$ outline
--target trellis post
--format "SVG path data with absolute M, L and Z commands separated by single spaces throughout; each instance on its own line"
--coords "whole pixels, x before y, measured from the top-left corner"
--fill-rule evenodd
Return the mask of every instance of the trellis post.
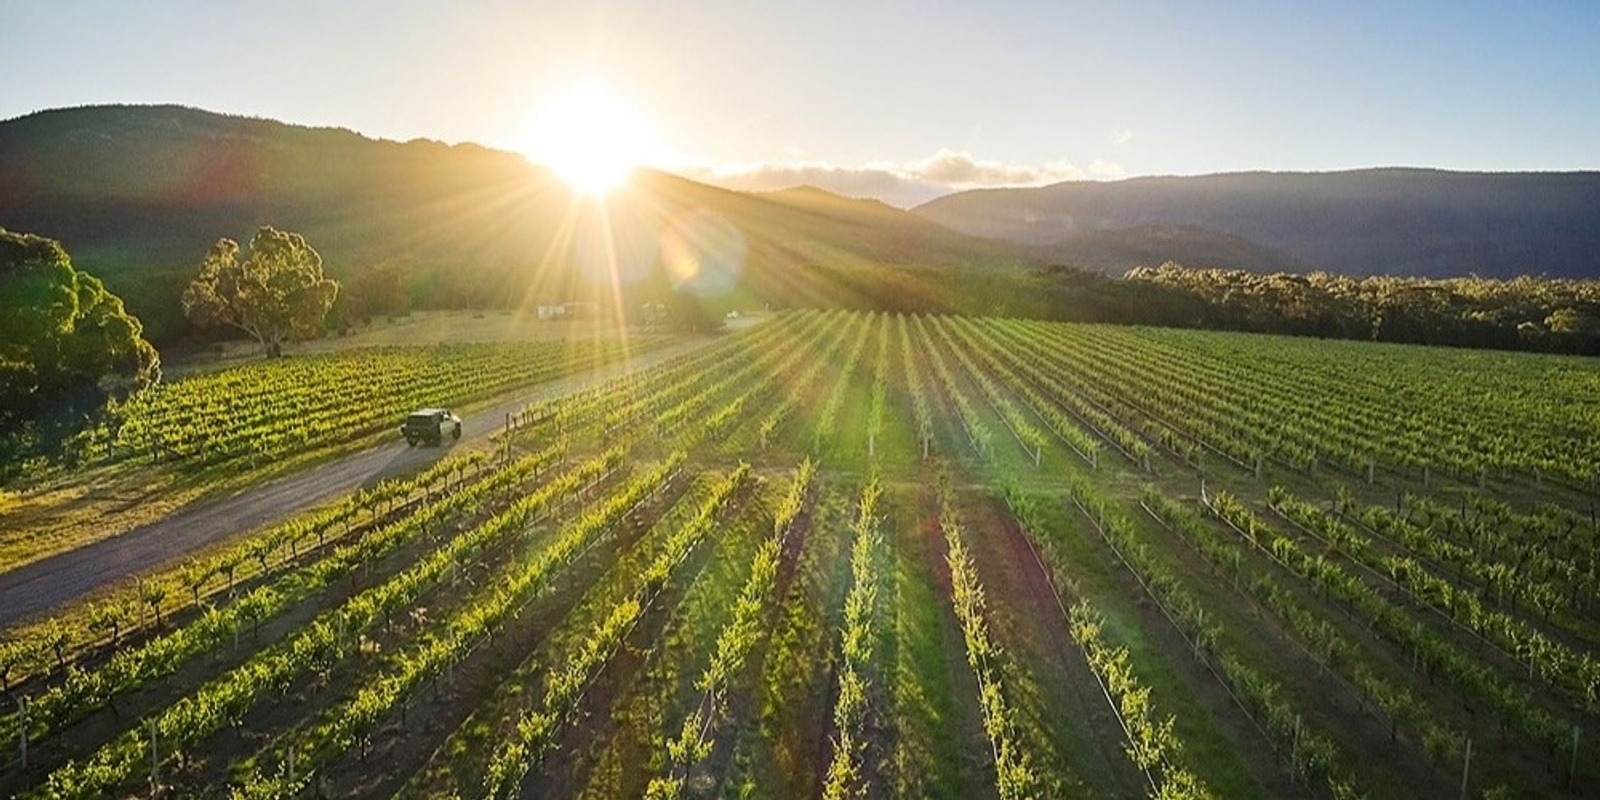
M 1578 759 L 1579 747 L 1581 728 L 1576 724 L 1573 725 L 1571 756 L 1569 764 L 1568 786 L 1574 786 L 1576 781 L 1576 767 Z
M 27 771 L 27 699 L 19 693 L 16 702 L 16 712 L 22 723 L 18 738 L 22 743 L 22 768 Z M 1572 749 L 1576 752 L 1576 743 Z M 1576 735 L 1572 740 L 1576 742 Z M 1574 734 L 1579 733 L 1575 729 Z
M 1291 749 L 1291 763 L 1297 774 L 1301 772 L 1298 754 L 1302 728 L 1302 719 L 1298 714 L 1295 719 Z

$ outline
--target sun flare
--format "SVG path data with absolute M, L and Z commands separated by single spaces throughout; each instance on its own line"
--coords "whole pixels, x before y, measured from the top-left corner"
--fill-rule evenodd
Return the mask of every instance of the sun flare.
M 552 96 L 532 122 L 521 150 L 531 160 L 549 167 L 579 192 L 592 195 L 603 194 L 623 184 L 634 169 L 649 157 L 653 139 L 650 128 L 629 104 L 603 84 L 588 82 L 569 87 Z

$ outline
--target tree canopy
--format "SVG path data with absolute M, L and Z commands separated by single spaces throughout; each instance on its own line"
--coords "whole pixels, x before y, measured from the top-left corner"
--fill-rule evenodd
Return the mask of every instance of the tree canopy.
M 159 358 L 155 349 L 143 338 L 140 320 L 126 312 L 121 299 L 107 291 L 100 280 L 73 267 L 66 251 L 54 239 L 0 230 L 0 432 L 13 432 L 45 413 L 93 406 L 110 394 L 132 391 L 159 378 Z
M 321 256 L 299 234 L 264 225 L 249 239 L 249 258 L 240 262 L 240 246 L 230 238 L 219 239 L 202 262 L 197 275 L 181 298 L 186 316 L 203 328 L 231 327 L 251 335 L 269 356 L 280 356 L 282 345 L 292 335 L 304 338 L 317 335 L 337 295 L 339 284 L 323 275 Z

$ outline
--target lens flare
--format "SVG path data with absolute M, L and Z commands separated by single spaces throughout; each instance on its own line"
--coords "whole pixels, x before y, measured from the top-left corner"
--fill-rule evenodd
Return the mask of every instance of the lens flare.
M 585 281 L 597 284 L 613 283 L 624 288 L 639 284 L 651 276 L 657 263 L 659 242 L 657 220 L 647 218 L 642 210 L 626 202 L 609 202 L 589 201 L 582 204 L 573 211 L 574 220 L 569 249 L 571 262 Z
M 698 210 L 676 218 L 662 231 L 660 252 L 663 264 L 674 288 L 703 296 L 726 293 L 735 287 L 744 268 L 748 247 L 744 236 L 732 223 L 714 212 Z

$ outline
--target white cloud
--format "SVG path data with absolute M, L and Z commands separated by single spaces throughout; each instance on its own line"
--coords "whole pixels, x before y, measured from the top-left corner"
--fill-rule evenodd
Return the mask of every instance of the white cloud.
M 1052 162 L 1040 167 L 977 159 L 969 153 L 942 149 L 931 157 L 904 165 L 906 172 L 928 182 L 962 188 L 985 186 L 1030 186 L 1085 178 L 1086 174 L 1068 162 Z
M 901 163 L 877 161 L 857 166 L 841 166 L 819 161 L 757 162 L 694 166 L 677 170 L 686 177 L 741 191 L 770 191 L 809 184 L 847 196 L 872 197 L 898 207 L 909 207 L 955 191 L 976 188 L 1038 186 L 1070 180 L 1104 180 L 1124 177 L 1126 171 L 1118 164 L 1095 158 L 1086 169 L 1066 161 L 1054 161 L 1039 166 L 980 159 L 967 152 L 942 149 L 927 158 Z
M 1126 171 L 1120 164 L 1099 159 L 1095 159 L 1088 165 L 1087 172 L 1089 177 L 1094 180 L 1118 180 L 1127 177 Z
M 1134 132 L 1130 129 L 1123 129 L 1112 134 L 1111 141 L 1114 147 L 1121 147 L 1129 143 L 1134 137 Z

